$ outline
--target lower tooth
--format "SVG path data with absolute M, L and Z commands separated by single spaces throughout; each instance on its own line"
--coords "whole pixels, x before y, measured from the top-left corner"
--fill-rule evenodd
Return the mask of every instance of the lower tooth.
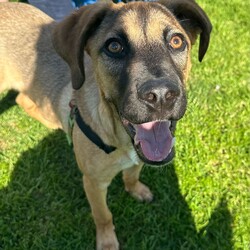
M 171 143 L 171 146 L 168 154 L 170 154 L 170 152 L 171 152 L 173 147 L 175 143 L 176 138 L 174 136 Z
M 171 143 L 171 149 L 175 144 L 176 138 L 174 136 Z

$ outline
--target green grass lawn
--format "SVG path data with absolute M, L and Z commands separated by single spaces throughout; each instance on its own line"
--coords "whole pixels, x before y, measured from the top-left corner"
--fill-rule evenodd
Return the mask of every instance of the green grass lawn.
M 176 157 L 173 164 L 163 168 L 155 168 L 145 167 L 142 173 L 142 180 L 150 186 L 155 196 L 154 202 L 150 204 L 138 203 L 125 192 L 120 175 L 115 179 L 109 189 L 108 202 L 113 213 L 117 234 L 123 250 L 175 250 L 190 249 L 215 250 L 250 249 L 250 86 L 250 40 L 249 5 L 248 1 L 234 0 L 213 1 L 209 0 L 198 0 L 210 17 L 214 27 L 210 47 L 203 63 L 197 63 L 197 45 L 193 52 L 193 66 L 189 83 L 189 107 L 185 116 L 178 124 L 176 151 Z M 77 167 L 71 148 L 62 132 L 49 130 L 25 114 L 14 102 L 14 94 L 11 92 L 0 95 L 0 249 L 6 250 L 47 249 L 56 250 L 95 249 L 95 230 L 86 196 L 82 190 L 81 175 Z

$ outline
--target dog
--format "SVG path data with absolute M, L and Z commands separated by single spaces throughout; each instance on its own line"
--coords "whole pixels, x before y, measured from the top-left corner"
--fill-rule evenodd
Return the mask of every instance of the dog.
M 0 3 L 0 92 L 11 88 L 19 92 L 16 101 L 28 114 L 50 128 L 63 130 L 72 137 L 74 151 L 78 165 L 83 174 L 83 184 L 91 209 L 96 228 L 96 249 L 119 249 L 119 245 L 115 232 L 111 213 L 106 202 L 107 189 L 112 180 L 121 170 L 126 191 L 138 200 L 149 202 L 154 198 L 149 188 L 139 181 L 139 174 L 144 163 L 151 165 L 165 165 L 174 158 L 174 132 L 176 122 L 184 116 L 187 105 L 187 100 L 185 87 L 191 66 L 190 59 L 191 47 L 200 35 L 198 58 L 202 60 L 208 48 L 212 26 L 208 16 L 194 0 L 162 0 L 158 2 L 135 2 L 123 3 L 101 2 L 81 8 L 58 23 L 35 7 L 21 3 Z

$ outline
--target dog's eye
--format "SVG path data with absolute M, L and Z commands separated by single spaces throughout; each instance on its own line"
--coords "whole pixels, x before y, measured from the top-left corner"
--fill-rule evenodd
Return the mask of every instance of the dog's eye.
M 179 35 L 173 35 L 169 42 L 170 47 L 175 50 L 178 50 L 184 47 L 184 42 L 183 38 Z
M 111 41 L 111 42 L 107 44 L 106 48 L 108 51 L 109 52 L 113 54 L 118 54 L 122 52 L 123 50 L 123 46 L 117 41 Z

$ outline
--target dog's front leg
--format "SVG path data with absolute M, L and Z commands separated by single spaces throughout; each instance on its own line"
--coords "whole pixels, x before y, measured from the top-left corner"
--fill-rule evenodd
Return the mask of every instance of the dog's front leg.
M 125 186 L 125 190 L 138 200 L 140 201 L 144 201 L 148 202 L 152 201 L 153 197 L 153 195 L 148 187 L 139 181 L 139 178 L 140 172 L 143 166 L 143 164 L 139 165 L 136 165 L 130 168 L 123 171 L 123 179 Z
M 83 178 L 84 188 L 89 202 L 92 210 L 92 214 L 95 222 L 96 228 L 96 232 L 97 250 L 119 250 L 119 245 L 115 232 L 112 218 L 112 214 L 108 208 L 106 201 L 107 190 L 107 186 L 101 187 L 99 182 L 88 177 L 84 176 Z

